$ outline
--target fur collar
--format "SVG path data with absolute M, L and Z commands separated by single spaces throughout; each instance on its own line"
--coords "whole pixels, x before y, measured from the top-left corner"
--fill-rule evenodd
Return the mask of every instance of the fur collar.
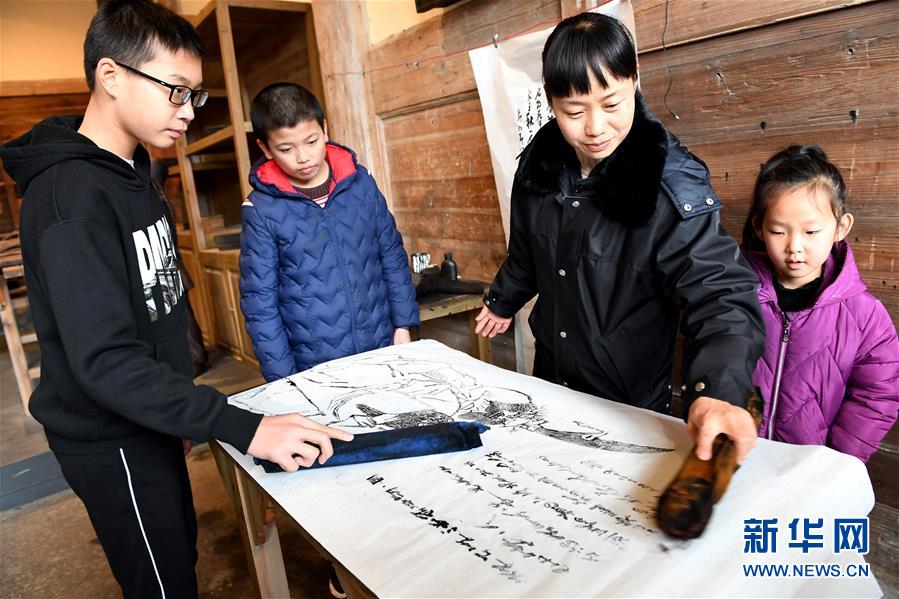
M 592 196 L 605 216 L 629 226 L 639 226 L 647 223 L 655 214 L 661 182 L 669 145 L 669 135 L 665 127 L 648 109 L 641 94 L 637 92 L 634 119 L 631 131 L 614 153 L 596 166 L 581 186 L 582 191 Z M 575 152 L 563 138 L 556 120 L 552 119 L 540 129 L 522 154 L 515 177 L 526 190 L 539 193 L 558 191 L 567 168 L 579 174 L 579 165 Z

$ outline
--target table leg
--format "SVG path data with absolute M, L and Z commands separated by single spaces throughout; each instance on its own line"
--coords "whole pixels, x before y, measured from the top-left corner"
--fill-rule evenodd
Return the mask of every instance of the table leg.
M 469 329 L 471 340 L 471 355 L 489 364 L 492 364 L 492 350 L 489 339 L 474 333 L 477 323 L 475 319 L 480 312 L 480 308 L 468 312 L 469 318 Z
M 249 558 L 248 562 L 255 576 L 260 597 L 265 598 L 284 598 L 290 596 L 277 527 L 272 512 L 266 505 L 265 497 L 252 478 L 238 466 L 234 465 L 233 471 L 241 506 L 241 513 L 243 521 L 243 533 L 248 540 Z
M 343 589 L 349 599 L 374 599 L 377 597 L 354 576 L 339 563 L 335 561 L 331 561 Z

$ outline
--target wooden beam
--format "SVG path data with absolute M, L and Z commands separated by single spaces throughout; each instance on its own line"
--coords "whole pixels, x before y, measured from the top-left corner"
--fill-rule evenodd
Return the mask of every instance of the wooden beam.
M 19 204 L 16 192 L 15 183 L 6 171 L 0 166 L 0 175 L 4 184 L 6 200 L 10 214 L 10 218 L 13 225 L 17 231 L 19 228 L 19 220 L 20 216 L 19 211 Z
M 0 82 L 0 97 L 51 95 L 85 93 L 89 91 L 86 80 L 81 78 L 65 79 L 25 80 Z
M 214 14 L 216 7 L 216 0 L 210 0 L 197 14 L 191 17 L 190 21 L 195 28 L 196 28 L 208 18 Z
M 259 9 L 298 12 L 309 12 L 311 2 L 305 2 L 286 0 L 228 0 L 229 6 Z
M 227 126 L 186 146 L 185 153 L 189 155 L 195 154 L 235 136 L 234 135 L 235 128 L 232 126 Z

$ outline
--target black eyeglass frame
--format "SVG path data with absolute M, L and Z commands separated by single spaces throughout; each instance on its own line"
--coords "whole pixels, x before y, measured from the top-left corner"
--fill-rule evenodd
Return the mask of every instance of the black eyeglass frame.
M 190 101 L 195 108 L 201 108 L 206 102 L 209 95 L 208 91 L 201 89 L 193 89 L 184 85 L 174 85 L 147 74 L 133 67 L 113 61 L 117 65 L 142 77 L 170 89 L 169 100 L 171 104 L 178 106 L 182 106 L 186 104 Z M 179 102 L 175 100 L 176 91 L 180 89 L 187 90 L 185 98 L 185 92 L 181 91 L 181 97 L 183 100 Z

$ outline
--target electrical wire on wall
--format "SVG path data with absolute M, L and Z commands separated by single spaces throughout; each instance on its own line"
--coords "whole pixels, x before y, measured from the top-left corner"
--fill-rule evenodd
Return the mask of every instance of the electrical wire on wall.
M 679 115 L 668 105 L 668 96 L 672 86 L 673 82 L 671 71 L 667 56 L 667 49 L 665 39 L 667 31 L 668 23 L 669 0 L 665 0 L 664 24 L 661 38 L 661 42 L 663 53 L 663 61 L 665 65 L 667 78 L 667 88 L 663 100 L 666 108 L 675 120 L 679 120 Z

